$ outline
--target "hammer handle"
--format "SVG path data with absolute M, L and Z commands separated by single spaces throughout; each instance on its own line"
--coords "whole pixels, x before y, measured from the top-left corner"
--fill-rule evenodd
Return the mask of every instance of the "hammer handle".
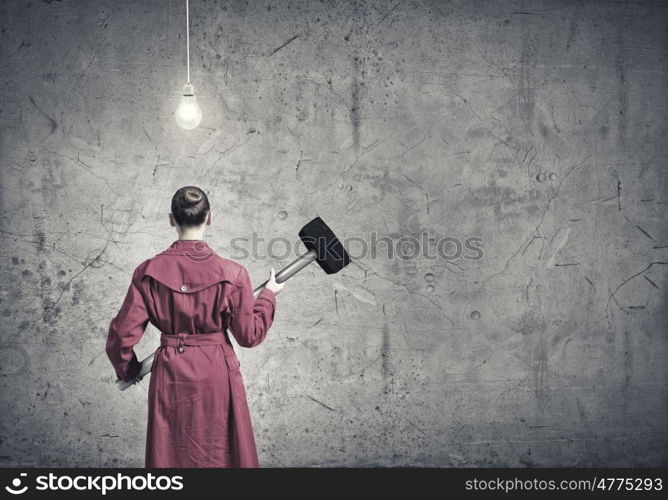
M 276 279 L 277 283 L 281 283 L 287 280 L 314 261 L 317 257 L 315 250 L 310 250 L 291 263 L 276 274 Z M 142 366 L 138 375 L 133 380 L 125 381 L 118 379 L 116 382 L 117 387 L 122 391 L 134 384 L 140 381 L 151 371 L 155 353 L 154 352 L 141 362 Z M 268 279 L 253 291 L 255 299 L 266 286 Z
M 310 250 L 301 256 L 277 273 L 275 277 L 278 284 L 286 281 L 307 266 L 318 257 L 315 250 Z M 255 299 L 267 285 L 268 280 L 253 290 Z

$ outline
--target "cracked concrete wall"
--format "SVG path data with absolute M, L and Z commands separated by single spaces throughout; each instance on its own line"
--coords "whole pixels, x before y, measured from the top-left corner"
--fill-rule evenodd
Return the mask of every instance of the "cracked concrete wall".
M 240 352 L 262 465 L 611 466 L 664 465 L 668 462 L 667 169 L 668 12 L 661 2 L 480 1 L 314 2 L 292 1 L 192 1 L 192 80 L 205 116 L 200 127 L 190 132 L 179 129 L 172 118 L 185 77 L 183 1 L 13 1 L 1 2 L 2 83 L 0 87 L 2 231 L 1 456 L 2 465 L 89 466 L 143 466 L 147 383 L 119 393 L 104 349 L 107 327 L 120 306 L 135 265 L 169 245 L 175 236 L 167 224 L 170 196 L 180 185 L 197 184 L 209 191 L 216 219 L 206 238 L 221 255 L 234 256 L 233 237 L 289 238 L 319 213 L 342 238 L 419 238 L 424 233 L 447 242 L 448 253 L 388 258 L 382 245 L 376 257 L 361 254 L 361 241 L 347 241 L 357 260 L 338 276 L 326 276 L 313 265 L 292 281 L 278 300 L 276 323 L 264 345 Z M 256 283 L 291 259 L 249 258 L 243 260 Z M 449 239 L 478 238 L 482 259 L 448 258 L 458 247 Z M 159 333 L 151 326 L 136 351 L 142 358 L 157 346 Z

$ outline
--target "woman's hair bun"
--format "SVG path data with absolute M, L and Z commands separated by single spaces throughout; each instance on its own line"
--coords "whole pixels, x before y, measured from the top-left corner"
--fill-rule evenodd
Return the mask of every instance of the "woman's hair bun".
M 209 201 L 205 192 L 197 186 L 185 186 L 176 191 L 172 198 L 171 209 L 173 215 L 178 225 L 184 227 L 200 226 L 205 220 L 210 209 Z
M 200 202 L 203 199 L 201 191 L 194 189 L 189 189 L 184 193 L 183 200 L 187 206 L 193 206 Z

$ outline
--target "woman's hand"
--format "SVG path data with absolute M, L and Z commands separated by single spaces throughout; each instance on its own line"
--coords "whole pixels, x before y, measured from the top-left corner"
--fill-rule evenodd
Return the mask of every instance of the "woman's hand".
M 276 295 L 282 291 L 284 287 L 284 283 L 277 283 L 276 281 L 274 268 L 271 268 L 270 272 L 270 276 L 268 281 L 265 287 L 270 290 Z

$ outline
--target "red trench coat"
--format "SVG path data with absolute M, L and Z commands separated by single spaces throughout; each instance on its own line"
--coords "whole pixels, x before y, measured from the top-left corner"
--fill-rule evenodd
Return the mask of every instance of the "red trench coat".
M 226 332 L 229 328 L 239 345 L 246 347 L 256 346 L 264 340 L 273 320 L 275 309 L 275 294 L 266 288 L 255 300 L 247 270 L 241 265 L 217 255 L 203 240 L 177 240 L 167 249 L 142 263 L 135 269 L 127 294 L 118 314 L 111 322 L 106 343 L 106 352 L 119 378 L 125 380 L 133 378 L 141 367 L 133 348 L 140 340 L 149 321 L 162 332 L 161 345 L 156 351 L 148 391 L 148 416 L 145 459 L 145 467 L 259 467 L 247 400 L 238 360 Z M 206 345 L 191 345 L 196 333 L 213 333 L 214 342 Z

